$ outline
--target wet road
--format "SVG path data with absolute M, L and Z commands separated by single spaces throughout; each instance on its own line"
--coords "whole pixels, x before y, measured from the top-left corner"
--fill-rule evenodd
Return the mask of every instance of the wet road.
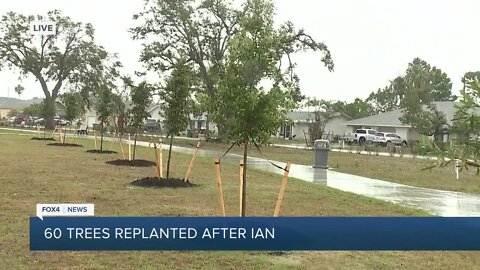
M 337 172 L 330 170 L 320 169 L 305 165 L 292 164 L 289 175 L 305 181 L 322 184 L 341 190 L 396 203 L 402 205 L 416 207 L 440 216 L 480 216 L 480 195 L 459 192 L 445 191 L 415 187 L 379 180 Z M 273 166 L 265 160 L 257 158 L 248 157 L 248 165 L 252 168 L 275 173 L 283 175 L 283 171 Z M 199 156 L 216 158 L 224 153 L 219 152 L 199 149 Z M 228 162 L 239 164 L 242 157 L 240 155 L 228 154 L 221 160 Z M 186 153 L 192 153 L 194 149 L 174 146 L 173 150 L 177 152 Z M 138 145 L 148 146 L 148 143 L 137 141 Z M 285 163 L 274 161 L 275 164 L 285 167 Z
M 480 216 L 480 195 L 415 187 L 379 180 L 322 169 L 315 168 L 306 165 L 292 164 L 290 171 L 289 176 L 310 182 L 326 185 L 333 188 L 395 203 L 402 205 L 416 207 L 440 216 Z M 249 157 L 248 162 L 249 168 L 253 168 L 283 175 L 283 171 L 273 166 L 265 160 L 257 158 Z M 239 164 L 242 156 L 234 154 L 227 154 L 221 161 Z M 217 157 L 223 154 L 219 152 L 206 150 L 199 150 L 199 156 L 208 157 Z M 194 149 L 182 147 L 173 147 L 174 152 L 188 153 L 192 153 Z M 286 164 L 282 162 L 273 161 L 272 162 L 285 168 Z

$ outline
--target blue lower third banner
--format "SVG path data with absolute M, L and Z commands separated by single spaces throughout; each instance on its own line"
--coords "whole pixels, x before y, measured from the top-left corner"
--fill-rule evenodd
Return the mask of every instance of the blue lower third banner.
M 480 250 L 480 218 L 475 217 L 461 218 L 426 217 L 250 217 L 243 218 L 237 217 L 74 217 L 46 217 L 42 220 L 37 217 L 30 217 L 30 250 L 37 250 L 286 250 Z

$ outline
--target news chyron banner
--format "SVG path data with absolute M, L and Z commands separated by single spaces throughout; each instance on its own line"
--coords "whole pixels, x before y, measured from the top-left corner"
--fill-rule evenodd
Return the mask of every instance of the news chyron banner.
M 30 250 L 272 250 L 447 250 L 480 250 L 480 217 L 319 217 L 104 217 L 94 217 L 94 204 L 38 204 L 37 209 L 37 217 L 30 217 Z

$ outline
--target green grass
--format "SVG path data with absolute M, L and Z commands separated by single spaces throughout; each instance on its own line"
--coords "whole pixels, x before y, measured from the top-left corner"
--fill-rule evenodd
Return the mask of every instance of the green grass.
M 0 162 L 1 166 L 0 185 L 0 269 L 393 269 L 473 269 L 480 264 L 479 252 L 290 252 L 283 256 L 273 256 L 266 252 L 29 252 L 29 230 L 28 217 L 34 215 L 36 203 L 44 202 L 55 203 L 82 202 L 95 203 L 96 215 L 102 216 L 218 216 L 217 194 L 213 168 L 213 160 L 209 158 L 197 158 L 193 170 L 193 180 L 198 186 L 191 189 L 153 189 L 133 187 L 128 184 L 135 179 L 155 175 L 155 168 L 137 168 L 117 167 L 104 164 L 109 160 L 119 158 L 121 154 L 99 155 L 84 152 L 94 146 L 91 140 L 75 140 L 86 147 L 80 148 L 67 148 L 48 146 L 43 141 L 30 141 L 30 136 L 0 135 Z M 290 178 L 281 214 L 287 216 L 412 216 L 427 215 L 422 211 L 336 190 L 322 185 L 313 184 Z M 250 170 L 248 176 L 247 215 L 252 216 L 272 216 L 281 177 L 279 175 Z M 238 166 L 225 163 L 221 166 L 227 214 L 232 216 L 238 214 Z M 191 156 L 173 153 L 173 177 L 183 177 Z M 139 147 L 137 157 L 154 160 L 153 150 Z

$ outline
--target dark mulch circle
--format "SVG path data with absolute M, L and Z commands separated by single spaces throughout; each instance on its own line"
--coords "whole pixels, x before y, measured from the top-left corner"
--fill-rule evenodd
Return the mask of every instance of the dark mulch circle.
M 41 138 L 37 137 L 33 137 L 32 139 L 31 137 L 31 140 L 46 141 L 55 141 L 55 139 L 53 138 L 45 138 L 39 137 Z
M 118 160 L 107 161 L 106 163 L 111 165 L 122 166 L 142 167 L 147 167 L 156 166 L 156 163 L 151 161 L 145 160 L 139 160 L 139 159 L 128 161 L 130 160 L 116 159 Z
M 285 251 L 271 251 L 267 253 L 268 255 L 273 256 L 285 256 L 290 254 L 289 252 Z
M 160 179 L 157 177 L 148 177 L 146 178 L 138 179 L 132 182 L 131 185 L 143 187 L 160 188 L 185 188 L 194 187 L 195 185 L 187 181 L 186 182 L 181 179 L 172 178 L 168 179 L 163 179 L 165 178 Z
M 68 147 L 83 147 L 83 145 L 76 144 L 72 143 L 63 143 L 65 144 L 59 143 L 51 143 L 46 145 L 53 146 Z
M 89 153 L 104 154 L 113 154 L 117 153 L 116 151 L 104 150 L 98 150 L 92 149 L 94 150 L 90 149 L 92 150 L 87 150 L 85 151 Z

